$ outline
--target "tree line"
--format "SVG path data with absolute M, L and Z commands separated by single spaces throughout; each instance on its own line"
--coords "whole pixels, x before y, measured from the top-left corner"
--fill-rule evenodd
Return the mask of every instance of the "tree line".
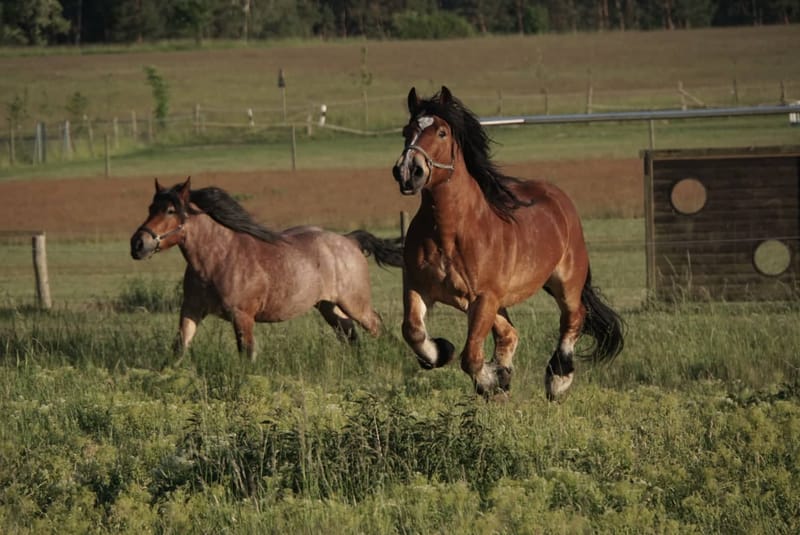
M 213 39 L 342 38 L 360 36 L 377 39 L 408 39 L 462 37 L 485 34 L 524 34 L 585 31 L 674 29 L 740 25 L 785 24 L 800 22 L 800 0 L 1 0 L 0 5 L 0 45 L 35 45 L 144 42 L 165 39 Z

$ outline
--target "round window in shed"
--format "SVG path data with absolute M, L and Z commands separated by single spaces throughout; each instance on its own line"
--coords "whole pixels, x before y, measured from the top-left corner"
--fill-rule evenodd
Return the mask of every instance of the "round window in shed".
M 677 212 L 686 215 L 692 215 L 702 210 L 706 204 L 707 198 L 707 194 L 705 186 L 698 180 L 693 178 L 685 178 L 676 183 L 673 187 L 670 194 L 670 200 L 673 207 Z
M 769 276 L 777 276 L 787 271 L 790 266 L 791 260 L 791 252 L 788 246 L 784 243 L 775 239 L 769 239 L 760 243 L 754 251 L 753 262 L 756 269 L 761 274 Z

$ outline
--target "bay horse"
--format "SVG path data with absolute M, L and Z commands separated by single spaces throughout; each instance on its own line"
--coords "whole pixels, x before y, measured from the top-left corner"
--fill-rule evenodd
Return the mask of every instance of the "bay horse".
M 490 139 L 478 120 L 445 86 L 430 99 L 420 99 L 413 87 L 407 96 L 410 120 L 403 130 L 405 146 L 392 170 L 402 195 L 421 194 L 420 206 L 409 226 L 404 246 L 403 292 L 404 316 L 401 332 L 425 370 L 446 365 L 454 356 L 454 345 L 446 339 L 429 337 L 424 321 L 427 310 L 438 301 L 468 314 L 467 340 L 461 354 L 461 367 L 471 378 L 479 396 L 504 395 L 510 389 L 512 361 L 519 339 L 507 310 L 543 288 L 554 298 L 560 310 L 560 340 L 545 370 L 545 393 L 551 401 L 568 391 L 573 379 L 576 341 L 583 332 L 594 338 L 594 345 L 583 356 L 595 361 L 612 360 L 623 348 L 623 322 L 592 286 L 587 249 L 576 208 L 564 192 L 551 183 L 505 176 L 490 158 Z M 485 363 L 483 344 L 490 331 L 495 342 L 493 360 Z
M 378 335 L 382 320 L 371 305 L 371 288 L 366 254 L 372 254 L 378 263 L 398 266 L 402 264 L 401 246 L 398 240 L 382 240 L 363 230 L 343 235 L 310 226 L 295 227 L 281 232 L 275 232 L 259 224 L 224 190 L 213 186 L 192 191 L 189 177 L 185 182 L 166 189 L 155 179 L 155 191 L 146 221 L 132 234 L 130 245 L 132 258 L 141 260 L 177 245 L 187 262 L 183 283 L 183 299 L 180 312 L 179 331 L 174 348 L 176 356 L 183 357 L 200 323 L 210 313 L 233 322 L 238 351 L 255 360 L 256 351 L 253 330 L 255 322 L 279 322 L 291 319 L 315 307 L 337 332 L 351 342 L 357 339 L 354 321 L 373 335 Z

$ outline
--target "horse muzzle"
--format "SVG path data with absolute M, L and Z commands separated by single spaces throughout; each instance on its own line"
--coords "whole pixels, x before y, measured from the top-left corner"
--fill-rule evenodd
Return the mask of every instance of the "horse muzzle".
M 138 260 L 149 258 L 159 250 L 159 241 L 143 231 L 139 230 L 131 236 L 130 245 L 130 254 L 133 259 Z
M 393 168 L 393 176 L 398 183 L 401 194 L 406 195 L 413 195 L 417 193 L 426 185 L 430 178 L 431 171 L 425 162 L 423 158 L 419 158 L 416 154 L 408 158 L 405 152 L 398 160 Z

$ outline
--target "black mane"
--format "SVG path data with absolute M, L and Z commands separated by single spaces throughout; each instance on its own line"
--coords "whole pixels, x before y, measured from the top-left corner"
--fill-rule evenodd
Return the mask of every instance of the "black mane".
M 478 184 L 488 202 L 498 214 L 506 219 L 513 219 L 513 212 L 519 207 L 530 206 L 533 202 L 520 199 L 511 189 L 511 185 L 523 182 L 520 179 L 503 174 L 492 160 L 490 146 L 493 141 L 485 131 L 476 115 L 463 105 L 460 100 L 450 95 L 446 102 L 442 103 L 441 92 L 428 99 L 419 100 L 415 118 L 428 115 L 438 116 L 450 125 L 453 137 L 460 147 L 468 172 Z
M 208 187 L 197 190 L 191 190 L 189 200 L 218 223 L 236 232 L 242 232 L 268 243 L 273 243 L 283 240 L 279 234 L 254 221 L 247 211 L 223 189 L 216 187 Z

